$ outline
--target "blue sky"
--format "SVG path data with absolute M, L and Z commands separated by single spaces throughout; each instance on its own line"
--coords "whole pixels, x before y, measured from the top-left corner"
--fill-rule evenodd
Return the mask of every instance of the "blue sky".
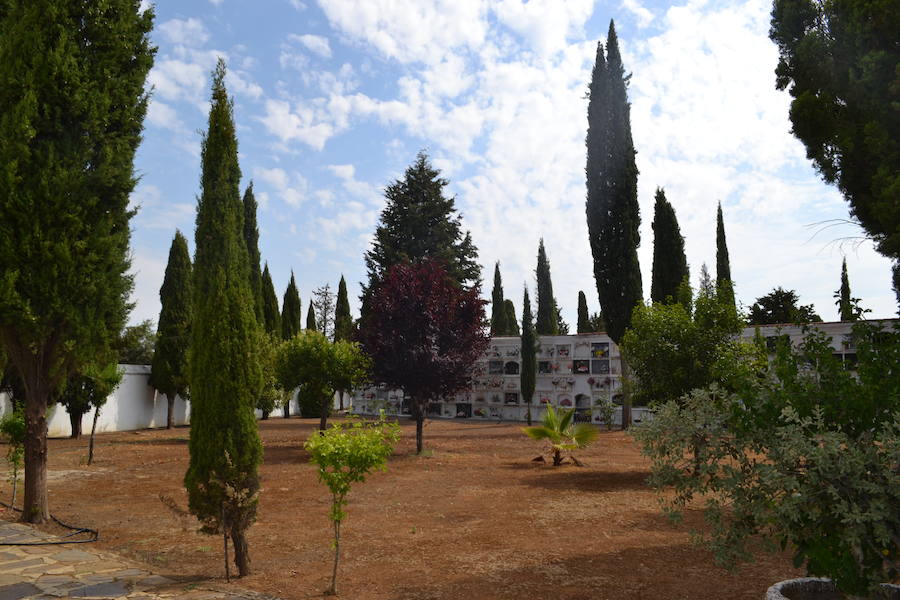
M 451 0 L 159 0 L 153 38 L 159 50 L 149 79 L 154 91 L 135 165 L 141 178 L 132 200 L 141 209 L 133 221 L 134 322 L 159 316 L 159 294 L 170 242 L 177 227 L 192 241 L 199 180 L 200 132 L 206 128 L 210 73 L 219 55 L 228 61 L 227 87 L 234 100 L 244 186 L 252 180 L 259 201 L 260 249 L 271 270 L 279 299 L 294 269 L 305 311 L 312 289 L 346 276 L 355 314 L 364 258 L 383 205 L 382 192 L 424 148 L 445 177 L 481 255 L 488 299 L 494 261 L 500 260 L 506 296 L 520 309 L 523 283 L 533 288 L 538 239 L 544 237 L 556 295 L 569 322 L 574 324 L 578 290 L 585 290 L 591 311 L 598 308 L 584 217 L 586 92 L 598 40 L 604 41 L 610 17 L 615 19 L 626 69 L 631 71 L 632 127 L 638 158 L 642 227 L 641 259 L 646 295 L 650 288 L 653 195 L 657 186 L 664 187 L 680 221 L 695 285 L 703 261 L 715 272 L 715 203 L 722 201 L 737 297 L 745 306 L 778 285 L 795 290 L 827 320 L 837 318 L 832 295 L 839 285 L 841 259 L 846 254 L 852 291 L 877 318 L 896 315 L 889 265 L 853 226 L 822 227 L 823 222 L 848 218 L 847 205 L 833 188 L 822 184 L 790 131 L 787 94 L 774 90 L 775 47 L 767 38 L 770 3 L 764 0 L 670 3 L 623 1 L 500 0 L 492 2 Z

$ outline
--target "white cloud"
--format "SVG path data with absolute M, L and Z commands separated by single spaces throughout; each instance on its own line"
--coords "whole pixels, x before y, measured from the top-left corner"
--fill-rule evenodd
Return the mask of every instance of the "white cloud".
M 290 4 L 297 10 L 302 12 L 306 10 L 307 8 L 306 4 L 300 0 L 289 0 Z
M 593 13 L 593 0 L 570 0 L 563 2 L 556 0 L 501 0 L 492 6 L 499 21 L 523 37 L 528 43 L 527 49 L 541 55 L 545 55 L 557 52 L 564 48 L 570 35 L 582 40 L 584 23 Z
M 307 197 L 308 183 L 304 177 L 298 173 L 289 174 L 282 169 L 278 168 L 269 169 L 260 167 L 255 167 L 253 171 L 255 179 L 267 184 L 274 189 L 276 195 L 289 205 L 295 207 L 299 206 Z
M 648 26 L 653 21 L 654 17 L 653 13 L 639 2 L 638 0 L 622 0 L 621 7 L 631 13 L 635 18 L 640 29 Z
M 209 33 L 205 26 L 200 20 L 193 18 L 189 18 L 185 20 L 179 19 L 173 19 L 160 24 L 157 28 L 170 43 L 198 47 L 203 45 L 209 40 Z
M 351 164 L 344 164 L 342 165 L 330 165 L 327 167 L 334 175 L 343 180 L 353 180 L 355 172 L 355 167 Z
M 148 105 L 147 120 L 151 124 L 168 129 L 176 131 L 183 131 L 184 127 L 175 109 L 159 100 L 152 99 Z
M 305 34 L 301 35 L 291 34 L 289 37 L 290 40 L 298 42 L 312 52 L 324 58 L 330 58 L 332 53 L 328 38 L 321 36 L 310 34 Z

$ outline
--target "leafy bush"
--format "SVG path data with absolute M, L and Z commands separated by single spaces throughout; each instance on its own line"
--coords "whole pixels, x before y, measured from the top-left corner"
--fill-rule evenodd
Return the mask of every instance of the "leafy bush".
M 358 421 L 341 424 L 333 424 L 326 430 L 313 434 L 303 447 L 310 453 L 310 460 L 318 466 L 318 477 L 329 489 L 332 495 L 332 504 L 329 515 L 334 527 L 334 543 L 335 555 L 330 594 L 336 594 L 336 577 L 339 560 L 340 540 L 340 526 L 346 515 L 344 509 L 352 484 L 365 481 L 366 476 L 374 470 L 386 470 L 386 462 L 399 438 L 399 425 L 386 423 L 382 414 L 378 421 L 365 423 Z
M 8 445 L 6 456 L 10 469 L 9 480 L 13 487 L 11 504 L 15 504 L 17 493 L 17 486 L 19 475 L 24 463 L 24 447 L 26 432 L 26 427 L 23 407 L 20 405 L 0 419 L 0 436 Z
M 796 350 L 782 343 L 771 366 L 729 391 L 714 385 L 660 406 L 654 419 L 634 432 L 652 463 L 651 484 L 658 488 L 674 488 L 674 495 L 667 498 L 666 510 L 675 520 L 692 500 L 702 497 L 709 531 L 697 536 L 712 549 L 718 563 L 728 567 L 750 557 L 755 545 L 792 547 L 796 566 L 805 565 L 810 575 L 831 577 L 842 591 L 862 595 L 879 582 L 897 578 L 900 553 L 900 472 L 900 331 L 883 331 L 864 323 L 854 328 L 859 360 L 857 373 L 847 371 L 833 355 L 826 336 L 810 331 Z

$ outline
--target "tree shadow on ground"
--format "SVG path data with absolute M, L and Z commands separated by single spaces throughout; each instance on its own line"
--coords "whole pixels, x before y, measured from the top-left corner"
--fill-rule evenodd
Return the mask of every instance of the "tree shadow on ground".
M 549 490 L 574 490 L 596 492 L 612 492 L 632 490 L 652 490 L 645 482 L 650 475 L 649 471 L 640 470 L 630 471 L 603 471 L 568 465 L 556 467 L 541 463 L 507 463 L 504 468 L 533 471 L 534 475 L 522 481 L 527 485 Z

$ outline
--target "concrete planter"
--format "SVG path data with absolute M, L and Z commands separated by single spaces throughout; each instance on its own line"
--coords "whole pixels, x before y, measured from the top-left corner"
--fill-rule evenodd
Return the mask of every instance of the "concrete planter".
M 843 600 L 849 597 L 837 592 L 834 584 L 830 579 L 812 578 L 799 578 L 779 582 L 769 588 L 766 595 L 766 600 Z M 900 585 L 882 584 L 881 588 L 885 593 L 875 598 L 879 600 L 900 600 Z

